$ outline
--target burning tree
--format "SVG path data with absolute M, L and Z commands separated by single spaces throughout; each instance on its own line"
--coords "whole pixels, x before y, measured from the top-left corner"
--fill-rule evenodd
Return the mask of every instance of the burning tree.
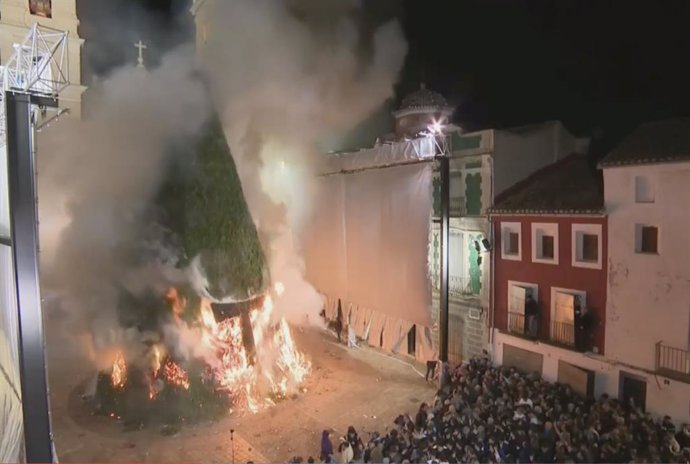
M 176 267 L 196 270 L 196 280 L 170 287 L 164 296 L 150 289 L 137 295 L 123 289 L 120 306 L 120 323 L 124 329 L 138 334 L 139 349 L 121 349 L 114 354 L 111 369 L 100 373 L 97 390 L 97 412 L 122 418 L 139 426 L 152 416 L 161 416 L 165 420 L 190 420 L 223 414 L 233 407 L 242 407 L 252 411 L 283 397 L 301 385 L 309 371 L 309 364 L 297 350 L 286 321 L 273 316 L 273 298 L 279 298 L 283 288 L 279 282 L 270 288 L 266 263 L 257 232 L 246 204 L 228 145 L 218 118 L 213 116 L 207 123 L 203 134 L 193 146 L 194 156 L 187 154 L 173 157 L 168 176 L 156 200 L 157 212 L 152 229 L 155 243 L 163 248 Z

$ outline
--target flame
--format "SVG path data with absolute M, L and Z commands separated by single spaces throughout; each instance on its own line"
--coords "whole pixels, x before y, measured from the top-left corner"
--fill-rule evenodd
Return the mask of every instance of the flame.
M 302 383 L 310 372 L 310 364 L 305 360 L 303 355 L 297 350 L 288 325 L 284 318 L 280 320 L 279 329 L 275 334 L 275 341 L 280 350 L 280 357 L 278 360 L 278 365 L 284 372 L 289 374 L 296 383 Z
M 126 380 L 126 363 L 122 352 L 117 351 L 114 362 L 112 368 L 111 381 L 112 379 L 112 385 L 117 388 L 121 388 L 124 387 Z
M 255 413 L 263 407 L 275 404 L 274 399 L 285 397 L 291 390 L 299 387 L 310 373 L 311 365 L 297 349 L 288 324 L 284 318 L 274 321 L 274 303 L 271 295 L 265 295 L 261 307 L 249 311 L 249 317 L 257 359 L 253 363 L 244 345 L 241 317 L 233 317 L 217 322 L 209 301 L 202 299 L 199 319 L 200 343 L 214 356 L 205 357 L 206 366 L 203 381 L 210 381 L 216 390 L 226 392 L 232 399 L 234 405 Z M 152 357 L 149 390 L 149 398 L 154 399 L 165 382 L 188 390 L 190 386 L 187 372 L 164 353 L 159 346 L 154 345 L 151 352 Z M 113 368 L 112 381 L 114 386 L 123 387 L 126 381 L 126 366 L 123 354 L 118 352 Z M 176 314 L 183 313 L 184 307 L 177 301 L 182 298 L 177 292 L 169 291 L 166 297 L 172 301 Z M 282 283 L 276 282 L 273 288 L 277 297 L 281 296 L 286 289 Z
M 152 362 L 153 366 L 153 378 L 157 378 L 160 370 L 161 364 L 161 356 L 160 349 L 155 344 L 153 347 L 153 358 Z
M 189 383 L 188 376 L 185 370 L 175 363 L 169 358 L 163 367 L 163 375 L 166 380 L 171 384 L 182 387 L 186 390 L 190 389 L 189 388 Z
M 226 391 L 234 398 L 235 402 L 252 412 L 258 411 L 262 405 L 269 406 L 274 403 L 269 396 L 285 397 L 291 387 L 296 387 L 305 380 L 311 369 L 310 364 L 297 349 L 286 320 L 282 318 L 274 328 L 271 323 L 274 312 L 274 303 L 271 295 L 266 295 L 260 308 L 250 311 L 249 316 L 257 357 L 256 363 L 250 363 L 243 341 L 240 317 L 231 318 L 217 323 L 209 304 L 202 307 L 201 314 L 202 325 L 207 332 L 202 335 L 202 339 L 207 346 L 216 347 L 220 355 L 220 366 L 212 371 L 219 389 Z M 276 293 L 279 297 L 284 291 L 283 283 L 277 282 L 274 287 Z M 268 391 L 260 392 L 262 384 L 266 386 Z

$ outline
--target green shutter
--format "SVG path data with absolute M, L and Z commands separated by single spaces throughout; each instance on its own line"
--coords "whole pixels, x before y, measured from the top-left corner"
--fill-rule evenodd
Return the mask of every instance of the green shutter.
M 435 231 L 433 233 L 432 251 L 433 249 L 432 260 L 432 282 L 435 288 L 439 288 L 440 278 L 440 237 L 439 232 Z
M 469 174 L 465 177 L 466 185 L 466 215 L 480 215 L 481 213 L 481 173 L 472 173 L 474 174 Z

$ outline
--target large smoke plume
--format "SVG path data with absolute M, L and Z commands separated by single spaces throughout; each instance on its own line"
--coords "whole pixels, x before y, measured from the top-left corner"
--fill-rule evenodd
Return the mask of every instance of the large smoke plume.
M 361 20 L 361 5 L 358 1 L 328 0 L 217 0 L 206 2 L 196 18 L 202 43 L 198 44 L 202 61 L 211 77 L 216 104 L 222 105 L 222 118 L 249 207 L 262 239 L 268 257 L 272 279 L 283 283 L 287 291 L 277 302 L 276 310 L 294 323 L 315 322 L 322 303 L 318 294 L 304 278 L 304 262 L 300 255 L 301 232 L 309 216 L 312 199 L 318 194 L 314 180 L 320 164 L 319 142 L 327 136 L 347 131 L 367 117 L 393 94 L 393 86 L 401 69 L 407 48 L 398 21 L 392 20 L 375 28 Z
M 122 342 L 116 311 L 120 289 L 125 288 L 135 292 L 146 286 L 156 288 L 163 296 L 167 285 L 182 277 L 170 274 L 174 266 L 156 266 L 139 263 L 132 255 L 141 236 L 150 205 L 165 172 L 164 167 L 175 143 L 197 134 L 209 111 L 207 93 L 196 73 L 194 49 L 188 46 L 174 50 L 163 57 L 160 66 L 150 72 L 130 65 L 116 71 L 91 91 L 91 111 L 82 120 L 63 118 L 39 134 L 39 183 L 43 284 L 47 290 L 59 292 L 66 322 L 73 324 L 70 331 L 85 331 L 95 335 L 96 343 Z M 107 340 L 109 333 L 115 340 Z
M 315 289 L 305 280 L 300 248 L 301 233 L 311 212 L 311 201 L 317 193 L 314 180 L 321 160 L 320 140 L 346 131 L 365 119 L 393 94 L 393 88 L 407 49 L 399 24 L 394 20 L 374 28 L 359 21 L 360 5 L 356 1 L 208 0 L 197 17 L 204 43 L 198 44 L 203 72 L 211 79 L 213 107 L 220 112 L 249 207 L 261 236 L 273 280 L 282 282 L 286 291 L 276 301 L 276 314 L 285 316 L 294 323 L 317 323 L 322 301 Z M 81 121 L 62 119 L 39 136 L 39 176 L 43 278 L 44 287 L 60 292 L 67 320 L 90 333 L 101 344 L 133 345 L 117 327 L 118 298 L 122 288 L 135 292 L 148 286 L 163 296 L 166 287 L 190 276 L 176 274 L 171 266 L 145 265 L 133 258 L 153 197 L 159 189 L 172 144 L 197 135 L 211 110 L 206 89 L 194 72 L 198 70 L 192 47 L 181 47 L 163 56 L 159 67 L 149 71 L 127 66 L 115 72 L 90 91 L 90 110 Z M 103 363 L 113 362 L 111 357 L 103 356 Z

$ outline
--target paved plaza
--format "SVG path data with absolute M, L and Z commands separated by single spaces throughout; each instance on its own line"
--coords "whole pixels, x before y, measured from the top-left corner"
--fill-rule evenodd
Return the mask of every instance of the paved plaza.
M 305 385 L 306 392 L 256 414 L 235 413 L 218 421 L 183 426 L 173 435 L 165 435 L 159 426 L 151 426 L 143 430 L 131 432 L 123 431 L 123 425 L 112 419 L 94 416 L 81 398 L 86 381 L 94 370 L 77 345 L 60 343 L 58 335 L 48 333 L 48 348 L 52 419 L 58 456 L 61 462 L 120 462 L 131 461 L 166 462 L 284 462 L 292 456 L 318 457 L 321 431 L 332 428 L 335 447 L 338 435 L 344 435 L 348 426 L 353 425 L 365 439 L 372 430 L 385 431 L 400 412 L 415 412 L 420 402 L 430 400 L 435 392 L 434 387 L 424 381 L 422 366 L 405 357 L 393 357 L 369 348 L 356 349 L 337 344 L 331 334 L 316 330 L 294 331 L 297 346 L 311 358 L 313 373 Z

